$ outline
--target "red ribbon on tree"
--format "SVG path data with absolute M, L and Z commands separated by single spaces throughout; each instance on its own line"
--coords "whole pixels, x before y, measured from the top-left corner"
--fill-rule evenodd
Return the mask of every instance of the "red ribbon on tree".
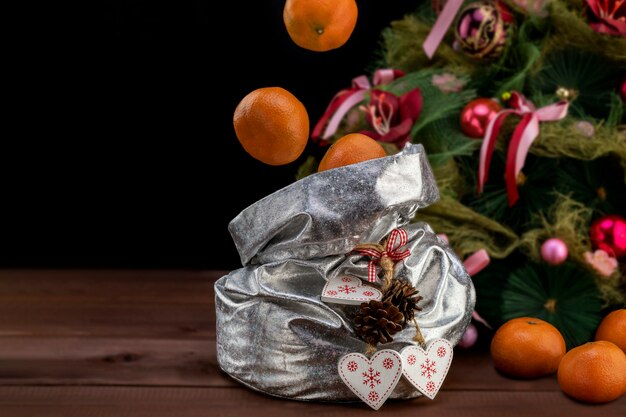
M 357 246 L 354 251 L 371 257 L 368 266 L 368 282 L 377 282 L 376 264 L 390 261 L 397 262 L 410 256 L 410 252 L 408 249 L 400 250 L 400 248 L 406 245 L 408 241 L 408 237 L 407 232 L 403 229 L 394 229 L 390 234 L 382 250 L 375 248 L 379 244 L 366 244 Z
M 340 123 L 343 118 L 349 110 L 365 99 L 367 91 L 373 87 L 366 75 L 362 75 L 352 79 L 352 87 L 347 89 L 342 90 L 334 96 L 326 110 L 313 129 L 311 136 L 312 141 L 315 142 L 321 137 L 322 140 L 326 140 L 336 133 Z M 379 69 L 374 73 L 373 80 L 374 86 L 383 85 L 388 84 L 394 80 L 403 76 L 404 72 L 392 69 Z
M 505 179 L 509 206 L 513 206 L 519 198 L 517 187 L 517 178 L 523 166 L 530 147 L 539 134 L 540 130 L 540 122 L 562 120 L 567 114 L 569 102 L 565 100 L 537 109 L 532 102 L 525 98 L 521 93 L 513 92 L 508 102 L 512 109 L 506 109 L 498 113 L 490 122 L 487 127 L 481 149 L 478 176 L 478 192 L 481 193 L 485 184 L 496 141 L 502 124 L 509 115 L 514 114 L 523 117 L 515 129 L 508 147 L 505 172 Z

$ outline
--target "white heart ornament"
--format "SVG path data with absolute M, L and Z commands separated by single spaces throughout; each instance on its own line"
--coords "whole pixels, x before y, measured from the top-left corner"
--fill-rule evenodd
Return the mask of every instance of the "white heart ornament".
M 416 346 L 407 346 L 400 352 L 403 362 L 403 374 L 421 393 L 432 400 L 437 394 L 449 370 L 453 356 L 453 346 L 446 339 L 435 339 L 428 344 L 426 351 L 420 347 Z
M 328 281 L 322 290 L 321 300 L 325 302 L 342 304 L 359 305 L 364 302 L 368 302 L 372 300 L 382 300 L 382 295 L 381 291 L 370 286 L 362 286 L 361 280 L 356 277 L 345 276 L 341 277 L 336 277 Z
M 374 410 L 378 410 L 390 395 L 397 384 L 402 374 L 402 357 L 395 351 L 387 349 L 376 352 L 370 359 L 359 353 L 351 353 L 342 357 L 339 361 L 338 366 L 338 371 L 341 378 L 346 385 L 361 399 Z

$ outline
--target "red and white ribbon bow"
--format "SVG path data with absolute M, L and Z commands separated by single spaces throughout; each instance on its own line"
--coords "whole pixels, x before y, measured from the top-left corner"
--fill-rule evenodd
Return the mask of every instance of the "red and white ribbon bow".
M 565 100 L 537 109 L 531 102 L 518 92 L 513 92 L 509 101 L 512 109 L 506 109 L 500 112 L 490 122 L 487 127 L 481 149 L 478 176 L 478 192 L 481 193 L 485 184 L 496 141 L 502 124 L 509 115 L 514 114 L 522 117 L 513 134 L 508 147 L 505 172 L 505 179 L 509 206 L 513 206 L 519 197 L 517 186 L 517 178 L 523 167 L 530 147 L 539 134 L 540 130 L 539 122 L 562 120 L 567 114 L 569 103 Z
M 383 257 L 387 257 L 393 261 L 397 262 L 408 257 L 410 253 L 409 249 L 399 250 L 408 243 L 408 233 L 403 229 L 394 229 L 389 235 L 384 250 L 380 251 L 375 249 L 369 248 L 355 249 L 356 252 L 369 256 L 370 260 L 368 266 L 368 282 L 376 282 L 377 280 L 376 266 Z
M 369 80 L 364 74 L 353 79 L 351 88 L 342 90 L 334 96 L 326 110 L 312 131 L 311 138 L 314 142 L 320 138 L 326 140 L 335 134 L 343 118 L 349 110 L 365 99 L 366 94 L 372 87 Z M 379 69 L 374 73 L 373 80 L 374 86 L 383 85 L 388 84 L 394 80 L 403 76 L 404 72 L 392 69 Z

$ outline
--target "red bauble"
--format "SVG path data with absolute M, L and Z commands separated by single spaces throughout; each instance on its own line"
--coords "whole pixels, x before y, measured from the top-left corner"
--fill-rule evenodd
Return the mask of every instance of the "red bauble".
M 618 259 L 626 257 L 626 219 L 617 215 L 607 215 L 596 220 L 591 224 L 590 231 L 590 238 L 594 248 L 603 250 L 612 256 Z
M 461 130 L 468 136 L 474 138 L 483 138 L 489 123 L 502 109 L 499 103 L 495 100 L 484 98 L 478 98 L 468 103 L 461 112 L 460 117 Z

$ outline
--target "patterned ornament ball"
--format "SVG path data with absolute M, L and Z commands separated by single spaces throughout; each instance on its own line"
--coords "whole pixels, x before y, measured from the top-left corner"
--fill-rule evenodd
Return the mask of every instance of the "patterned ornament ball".
M 618 259 L 626 258 L 626 219 L 617 215 L 607 215 L 597 219 L 591 224 L 590 231 L 590 239 L 595 249 L 601 249 Z
M 498 102 L 492 99 L 482 98 L 471 100 L 463 109 L 460 115 L 460 122 L 461 128 L 465 135 L 474 138 L 483 138 L 489 123 L 502 109 L 502 108 Z
M 551 265 L 560 265 L 567 259 L 568 255 L 568 248 L 566 244 L 561 239 L 555 238 L 550 238 L 543 243 L 541 247 L 541 256 L 543 260 L 547 263 Z
M 471 3 L 460 12 L 459 17 L 455 25 L 455 34 L 456 44 L 464 53 L 473 58 L 478 59 L 494 59 L 500 56 L 503 52 L 507 36 L 507 30 L 513 18 L 510 12 L 502 2 L 496 2 L 487 1 Z

